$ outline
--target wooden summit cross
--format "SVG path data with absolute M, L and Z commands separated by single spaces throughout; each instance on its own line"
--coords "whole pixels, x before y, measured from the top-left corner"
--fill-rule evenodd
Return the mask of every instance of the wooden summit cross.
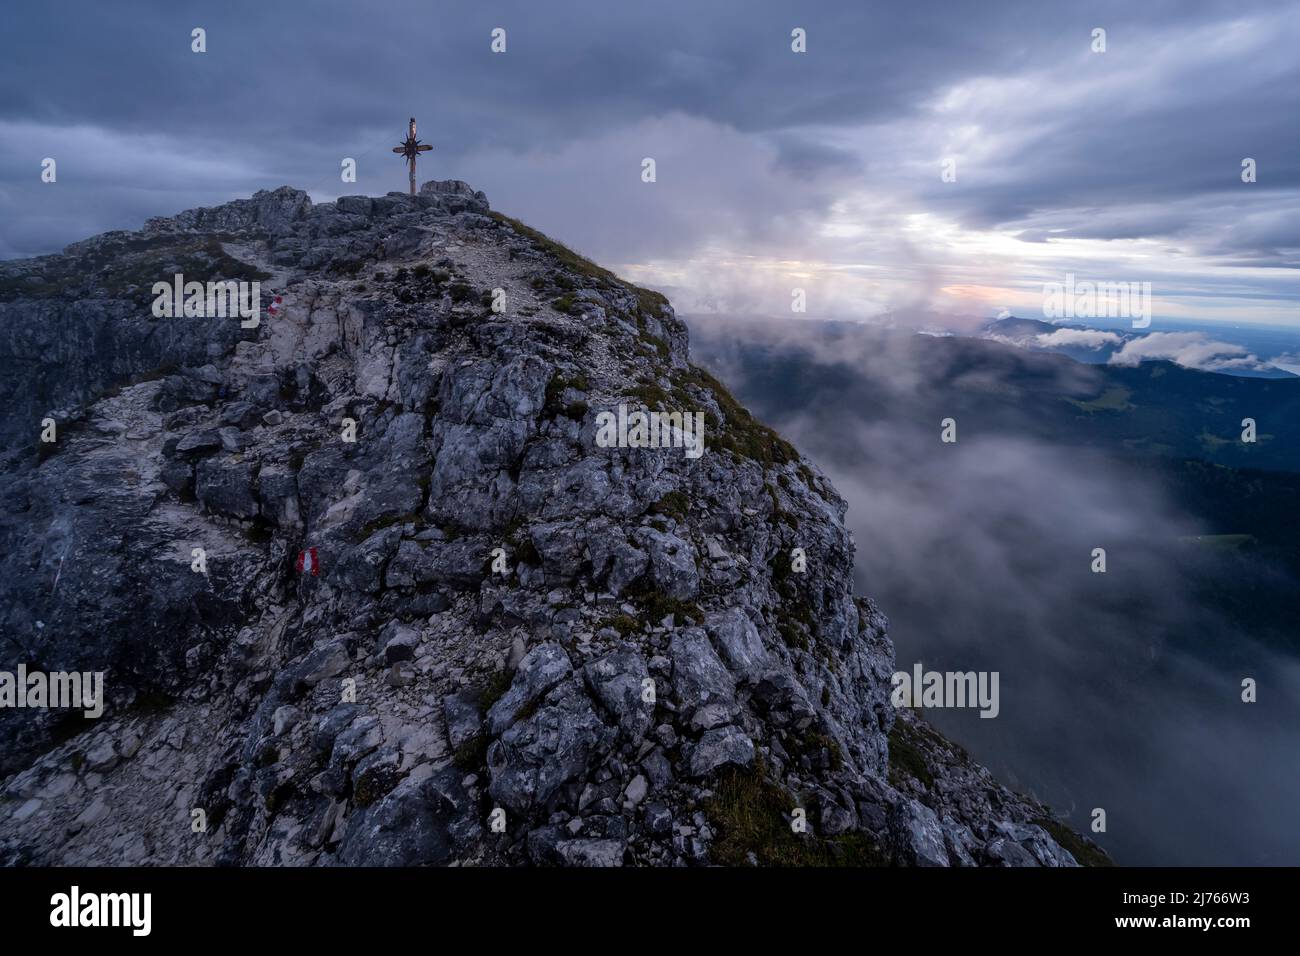
M 416 161 L 418 153 L 432 150 L 432 145 L 422 145 L 416 137 L 416 120 L 412 117 L 409 121 L 408 134 L 407 138 L 402 144 L 393 148 L 393 152 L 401 154 L 408 160 L 409 173 L 410 195 L 416 195 Z

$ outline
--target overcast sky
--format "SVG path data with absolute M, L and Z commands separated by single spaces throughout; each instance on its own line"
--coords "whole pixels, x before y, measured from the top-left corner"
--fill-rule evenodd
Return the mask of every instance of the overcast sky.
M 999 313 L 1042 314 L 1043 283 L 1079 279 L 1152 282 L 1154 321 L 1194 318 L 1300 325 L 1300 19 L 1293 4 L 1153 0 L 1112 2 L 692 2 L 365 2 L 55 3 L 6 0 L 0 61 L 0 258 L 44 254 L 91 234 L 288 183 L 317 199 L 406 189 L 405 164 L 391 153 L 412 114 L 433 150 L 421 160 L 420 179 L 461 178 L 486 191 L 491 202 L 633 279 L 668 292 L 679 310 L 791 316 L 791 289 L 806 289 L 808 318 L 882 318 L 946 326 Z M 359 161 L 356 185 L 339 180 L 343 157 Z M 57 161 L 57 183 L 41 183 L 41 161 Z M 806 29 L 807 53 L 791 51 L 791 30 Z M 205 28 L 207 53 L 191 52 L 193 28 Z M 506 30 L 506 53 L 491 52 L 491 30 Z M 1258 182 L 1243 184 L 1241 162 L 1256 160 Z M 657 182 L 641 181 L 646 157 L 656 160 Z M 1106 52 L 1093 52 L 1093 29 L 1105 29 Z M 941 179 L 947 159 L 955 160 L 956 182 Z

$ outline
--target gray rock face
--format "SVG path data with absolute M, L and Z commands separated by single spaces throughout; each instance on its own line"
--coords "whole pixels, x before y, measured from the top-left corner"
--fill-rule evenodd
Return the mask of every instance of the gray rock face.
M 768 658 L 761 638 L 756 627 L 741 608 L 730 608 L 725 611 L 710 615 L 707 625 L 720 653 L 731 670 L 739 680 L 753 684 L 760 678 L 768 664 Z
M 488 728 L 494 735 L 498 735 L 515 722 L 524 708 L 533 703 L 570 673 L 572 666 L 568 656 L 561 646 L 554 644 L 543 644 L 535 648 L 524 657 L 519 666 L 511 686 L 504 696 L 492 706 L 488 713 Z
M 548 702 L 532 716 L 510 726 L 488 750 L 487 764 L 493 778 L 488 792 L 504 806 L 517 812 L 525 812 L 548 801 L 561 785 L 578 779 L 600 749 L 608 745 L 614 734 L 595 712 L 589 699 L 574 685 L 570 684 L 561 695 Z
M 644 699 L 649 672 L 643 659 L 634 649 L 624 649 L 615 651 L 585 665 L 585 677 L 593 696 L 615 720 L 630 742 L 639 743 L 649 729 L 653 718 L 653 706 Z
M 651 527 L 640 530 L 639 538 L 648 554 L 654 580 L 663 592 L 672 598 L 683 599 L 694 597 L 699 588 L 695 549 L 690 543 L 674 535 L 659 532 Z
M 688 715 L 696 714 L 702 709 L 711 707 L 729 713 L 735 710 L 735 683 L 731 674 L 722 663 L 703 631 L 698 628 L 683 628 L 674 633 L 669 649 L 673 667 L 673 679 L 682 713 Z
M 104 672 L 105 712 L 93 721 L 50 710 L 0 708 L 0 860 L 51 864 L 310 865 L 536 864 L 594 866 L 744 863 L 718 854 L 717 836 L 729 826 L 721 782 L 777 789 L 782 805 L 807 801 L 813 841 L 865 838 L 887 860 L 912 865 L 1072 865 L 1048 810 L 1005 789 L 910 713 L 888 703 L 894 656 L 883 614 L 852 590 L 853 552 L 843 501 L 812 462 L 740 410 L 713 377 L 689 364 L 687 329 L 661 295 L 627 284 L 490 209 L 484 194 L 453 181 L 425 184 L 419 195 L 354 196 L 323 205 L 288 187 L 75 243 L 60 255 L 0 264 L 0 396 L 5 453 L 0 460 L 0 667 Z M 256 281 L 283 301 L 250 328 L 229 317 L 154 318 L 150 287 L 180 271 L 193 281 Z M 693 460 L 681 448 L 604 447 L 596 442 L 599 415 L 625 404 L 706 415 L 710 449 Z M 807 555 L 807 572 L 791 573 L 784 558 L 797 546 Z M 210 822 L 202 840 L 190 828 L 196 809 Z M 40 442 L 44 418 L 55 419 L 57 441 Z
M 258 515 L 258 502 L 254 491 L 255 467 L 250 463 L 218 460 L 214 458 L 201 461 L 197 468 L 195 494 L 199 501 L 212 513 L 234 518 L 251 519 Z
M 692 750 L 689 763 L 691 777 L 703 777 L 726 765 L 732 765 L 744 768 L 751 766 L 754 759 L 754 743 L 738 728 L 727 726 L 706 731 Z
M 453 749 L 458 749 L 478 737 L 482 730 L 483 722 L 476 694 L 462 691 L 443 698 L 443 709 L 450 744 Z
M 933 810 L 916 800 L 911 800 L 900 806 L 898 830 L 901 834 L 901 851 L 908 862 L 921 866 L 948 866 L 950 861 L 946 848 L 943 828 Z
M 395 621 L 385 627 L 380 634 L 380 643 L 385 663 L 392 664 L 413 659 L 420 640 L 420 631 Z
M 468 184 L 459 180 L 425 182 L 418 193 L 420 197 L 437 201 L 443 208 L 459 210 L 466 209 L 486 213 L 489 207 L 485 193 L 475 190 Z
M 623 865 L 624 846 L 621 842 L 613 840 L 570 840 L 556 842 L 556 853 L 566 866 L 618 867 Z
M 408 866 L 444 864 L 451 859 L 452 841 L 448 831 L 451 807 L 432 790 L 408 778 L 376 805 L 363 811 L 350 821 L 338 851 L 339 863 L 349 866 Z
M 214 452 L 222 447 L 221 434 L 215 430 L 190 432 L 180 439 L 175 446 L 175 453 L 179 456 L 191 458 L 197 457 Z
M 611 555 L 611 566 L 605 581 L 606 588 L 615 596 L 621 595 L 630 585 L 642 577 L 649 565 L 649 558 L 646 553 L 624 542 L 616 546 Z

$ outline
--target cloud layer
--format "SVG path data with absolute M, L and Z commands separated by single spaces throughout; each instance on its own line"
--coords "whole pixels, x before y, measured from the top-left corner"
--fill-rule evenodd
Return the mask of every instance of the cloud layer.
M 1300 832 L 1292 825 L 1300 784 L 1291 773 L 1300 697 L 1300 664 L 1259 644 L 1234 615 L 1221 614 L 1205 600 L 1204 582 L 1223 583 L 1226 565 L 1184 543 L 1208 529 L 1177 505 L 1156 471 L 1123 458 L 1047 439 L 1024 422 L 1036 403 L 1016 394 L 1016 381 L 1055 379 L 1045 391 L 1066 396 L 1095 389 L 1094 368 L 976 342 L 950 350 L 929 337 L 861 331 L 825 338 L 785 323 L 763 326 L 693 320 L 693 349 L 743 400 L 825 470 L 849 505 L 846 521 L 856 537 L 856 589 L 874 598 L 888 615 L 901 669 L 920 661 L 928 670 L 998 670 L 1002 712 L 992 721 L 971 712 L 932 710 L 927 715 L 1009 783 L 1048 802 L 1085 829 L 1096 806 L 1107 810 L 1108 832 L 1097 838 L 1125 865 L 1288 864 L 1300 854 Z M 998 415 L 958 414 L 958 443 L 939 442 L 939 422 L 970 392 L 1005 396 Z M 1251 569 L 1251 602 L 1292 591 L 1297 584 L 1263 563 Z M 1239 701 L 1242 675 L 1256 675 L 1273 689 L 1269 700 L 1248 706 Z M 1107 550 L 1107 573 L 1092 573 L 1093 548 Z

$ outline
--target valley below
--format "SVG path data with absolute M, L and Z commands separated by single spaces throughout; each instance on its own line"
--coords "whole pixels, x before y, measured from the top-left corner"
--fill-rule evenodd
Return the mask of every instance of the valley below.
M 930 709 L 925 716 L 1009 784 L 1068 812 L 1071 824 L 1086 832 L 1098 808 L 1105 811 L 1106 831 L 1089 833 L 1123 865 L 1279 865 L 1295 861 L 1300 845 L 1290 821 L 1300 787 L 1294 739 L 1300 716 L 1300 575 L 1299 380 L 1232 377 L 1151 361 L 1132 368 L 1080 364 L 1068 358 L 983 340 L 919 335 L 840 324 L 762 322 L 693 316 L 693 357 L 730 386 L 740 400 L 820 463 L 850 504 L 846 520 L 857 541 L 856 586 L 874 596 L 890 621 L 900 667 L 1000 671 L 1003 704 L 997 720 L 982 720 L 972 711 Z M 1259 421 L 1258 443 L 1239 441 L 1243 416 Z M 941 443 L 940 422 L 955 419 L 957 442 Z M 1105 550 L 1106 573 L 1091 570 L 1096 548 Z M 1256 702 L 1242 701 L 1246 679 L 1259 688 Z

